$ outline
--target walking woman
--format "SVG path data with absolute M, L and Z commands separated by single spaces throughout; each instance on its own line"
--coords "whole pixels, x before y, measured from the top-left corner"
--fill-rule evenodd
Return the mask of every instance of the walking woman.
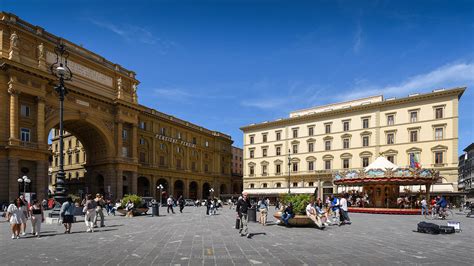
M 96 214 L 96 203 L 93 199 L 91 194 L 88 194 L 87 196 L 87 200 L 84 207 L 85 215 L 85 223 L 87 228 L 86 232 L 94 232 L 94 221 Z
M 41 225 L 44 221 L 44 215 L 43 208 L 38 200 L 34 199 L 32 203 L 33 203 L 31 207 L 30 208 L 30 213 L 32 228 L 32 234 L 38 237 L 40 237 L 41 229 Z
M 22 236 L 25 236 L 26 234 L 27 221 L 29 217 L 28 205 L 28 201 L 25 199 L 24 195 L 22 195 L 20 196 L 21 204 L 21 208 L 24 214 L 24 215 L 22 218 L 21 231 L 22 229 Z
M 16 198 L 14 202 L 7 207 L 7 220 L 9 220 L 11 226 L 12 234 L 12 239 L 19 239 L 20 237 L 21 223 L 22 225 L 23 217 L 25 216 L 24 211 L 22 208 L 22 201 L 20 198 Z
M 72 198 L 68 197 L 64 203 L 62 205 L 61 209 L 60 214 L 62 218 L 62 222 L 65 228 L 65 234 L 71 232 L 72 223 L 74 223 L 75 204 L 73 202 Z

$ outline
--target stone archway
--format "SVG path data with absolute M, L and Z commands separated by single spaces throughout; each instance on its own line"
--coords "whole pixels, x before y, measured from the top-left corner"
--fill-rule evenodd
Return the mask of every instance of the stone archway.
M 148 197 L 151 195 L 150 192 L 150 184 L 149 179 L 143 176 L 139 176 L 137 180 L 137 194 L 140 196 Z
M 181 196 L 185 197 L 184 196 L 184 182 L 180 180 L 176 180 L 174 184 L 174 195 L 175 199 L 177 199 Z
M 115 148 L 113 137 L 114 132 L 105 127 L 104 123 L 94 118 L 89 118 L 87 114 L 83 114 L 69 109 L 65 109 L 64 122 L 64 130 L 68 133 L 69 137 L 74 137 L 78 141 L 73 142 L 69 141 L 64 143 L 64 162 L 65 170 L 72 169 L 71 167 L 82 173 L 80 177 L 76 175 L 71 179 L 68 174 L 65 179 L 66 194 L 82 194 L 82 192 L 95 193 L 100 193 L 106 196 L 115 195 L 123 195 L 124 189 L 129 190 L 124 181 L 123 186 L 113 180 L 124 178 L 120 174 L 112 170 L 114 163 L 112 159 L 115 153 Z M 59 119 L 58 114 L 54 113 L 47 118 L 44 124 L 45 132 L 56 131 L 56 141 L 59 135 L 58 124 Z M 53 170 L 58 168 L 58 164 L 59 150 L 55 147 Z M 84 154 L 80 154 L 78 147 L 81 147 Z M 45 142 L 48 143 L 48 133 L 45 137 Z M 83 164 L 77 164 L 79 160 Z M 57 180 L 51 180 L 54 184 Z M 125 191 L 126 194 L 131 191 Z
M 204 183 L 203 186 L 202 195 L 203 199 L 208 199 L 210 196 L 210 191 L 209 191 L 211 187 L 208 182 Z
M 197 182 L 193 181 L 191 183 L 190 181 L 189 188 L 189 195 L 188 195 L 190 199 L 196 200 L 198 197 L 198 186 Z

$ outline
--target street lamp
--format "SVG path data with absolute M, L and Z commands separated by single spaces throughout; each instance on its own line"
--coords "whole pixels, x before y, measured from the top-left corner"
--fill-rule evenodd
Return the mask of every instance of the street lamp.
M 160 203 L 160 207 L 162 204 L 162 191 L 164 187 L 160 184 L 157 186 L 157 189 L 159 189 Z
M 22 177 L 17 179 L 19 180 L 17 180 L 20 184 L 23 183 L 23 196 L 27 197 L 26 196 L 26 189 L 27 183 L 28 185 L 31 181 L 31 179 L 30 179 L 25 175 Z
M 289 148 L 288 153 L 288 194 L 291 194 L 290 185 L 290 181 L 291 165 L 291 158 L 290 153 L 291 155 L 291 151 Z
M 55 50 L 56 58 L 56 62 L 50 66 L 51 73 L 58 78 L 59 84 L 53 89 L 58 93 L 60 102 L 59 119 L 59 168 L 56 180 L 55 194 L 54 196 L 55 200 L 61 203 L 65 201 L 66 196 L 65 195 L 64 180 L 65 176 L 64 169 L 64 158 L 63 127 L 64 105 L 64 99 L 68 92 L 65 86 L 64 82 L 72 79 L 72 73 L 68 66 L 68 61 L 69 53 L 66 49 L 65 45 L 60 41 L 59 41 Z
M 213 200 L 213 196 L 214 190 L 212 187 L 209 191 L 211 195 L 211 200 Z

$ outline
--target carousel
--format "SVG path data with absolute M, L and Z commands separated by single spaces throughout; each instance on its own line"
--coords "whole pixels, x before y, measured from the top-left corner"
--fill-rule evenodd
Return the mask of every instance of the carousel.
M 340 172 L 335 172 L 333 175 L 334 184 L 346 192 L 355 191 L 359 194 L 364 201 L 363 208 L 351 207 L 352 212 L 390 213 L 419 214 L 419 209 L 399 209 L 399 200 L 404 191 L 400 188 L 420 185 L 419 193 L 425 193 L 425 198 L 429 199 L 430 187 L 440 179 L 438 171 L 432 169 L 414 168 L 401 168 L 387 160 L 385 157 L 378 157 L 375 161 L 362 170 L 352 170 Z M 424 185 L 425 191 L 421 189 Z

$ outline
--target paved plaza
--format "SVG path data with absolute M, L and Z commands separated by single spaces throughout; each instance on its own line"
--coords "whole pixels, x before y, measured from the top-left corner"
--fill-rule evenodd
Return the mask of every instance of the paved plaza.
M 95 233 L 86 233 L 84 222 L 74 224 L 71 235 L 63 235 L 63 227 L 56 225 L 43 225 L 43 237 L 38 239 L 30 236 L 15 240 L 10 239 L 9 225 L 5 221 L 0 223 L 1 265 L 36 265 L 40 264 L 55 265 L 220 265 L 249 265 L 253 264 L 270 265 L 316 265 L 390 265 L 395 264 L 472 265 L 474 260 L 472 249 L 474 233 L 474 220 L 457 214 L 454 219 L 461 222 L 462 232 L 451 235 L 430 235 L 413 232 L 418 222 L 424 219 L 420 216 L 399 216 L 360 214 L 351 213 L 353 224 L 339 227 L 331 226 L 322 231 L 312 228 L 287 228 L 273 224 L 264 227 L 257 223 L 250 223 L 251 238 L 240 237 L 234 226 L 236 213 L 226 207 L 220 210 L 216 216 L 205 216 L 205 208 L 186 207 L 183 214 L 178 213 L 157 217 L 143 216 L 131 218 L 120 216 L 106 216 L 106 227 L 97 229 Z M 435 221 L 440 224 L 446 224 L 446 221 Z

